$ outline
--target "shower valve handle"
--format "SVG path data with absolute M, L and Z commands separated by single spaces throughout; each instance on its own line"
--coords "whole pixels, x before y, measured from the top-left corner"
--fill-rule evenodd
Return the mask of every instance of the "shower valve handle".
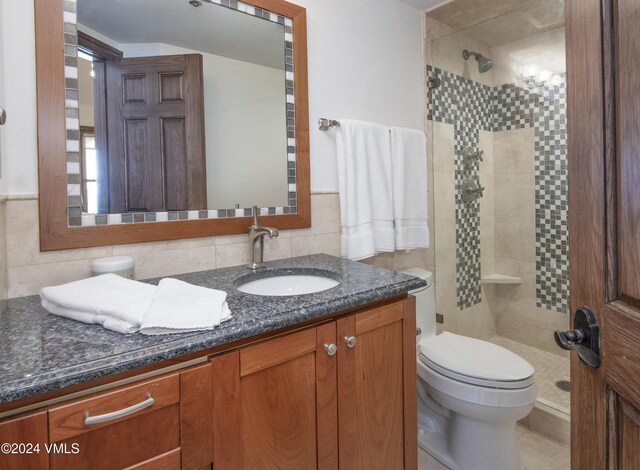
M 575 351 L 578 355 L 580 360 L 589 367 L 598 368 L 601 362 L 599 356 L 599 329 L 594 315 L 590 309 L 586 307 L 581 307 L 576 312 L 574 316 L 574 325 L 575 329 L 564 332 L 560 331 L 554 332 L 554 338 L 559 347 L 566 350 Z

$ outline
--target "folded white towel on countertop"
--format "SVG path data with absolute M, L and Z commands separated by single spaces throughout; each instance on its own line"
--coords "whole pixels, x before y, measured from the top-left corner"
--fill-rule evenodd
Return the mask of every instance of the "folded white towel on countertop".
M 104 317 L 112 318 L 133 326 L 137 329 L 150 305 L 157 286 L 132 280 L 113 274 L 105 274 L 98 276 L 84 279 L 57 286 L 43 288 L 40 292 L 43 307 L 52 313 L 75 319 L 82 317 L 84 322 L 104 324 Z
M 140 328 L 139 324 L 133 324 L 114 317 L 79 311 L 62 307 L 52 303 L 43 298 L 42 305 L 47 311 L 55 315 L 90 324 L 98 324 L 109 330 L 124 334 L 136 333 Z
M 200 330 L 210 330 L 224 321 L 230 318 L 231 314 L 226 301 L 227 292 L 192 285 L 172 278 L 166 278 L 161 280 L 149 308 L 142 321 L 140 332 L 149 335 L 167 334 Z
M 364 259 L 380 252 L 394 252 L 392 181 L 389 129 L 385 126 L 354 120 L 340 119 L 336 137 L 337 151 L 338 177 L 342 232 L 341 241 L 342 256 L 352 260 Z
M 153 335 L 202 330 L 209 330 L 230 318 L 231 313 L 227 304 L 225 292 L 196 286 L 174 279 L 168 278 L 161 280 L 158 286 L 127 279 L 114 274 L 107 274 L 56 286 L 43 288 L 40 292 L 42 306 L 50 313 L 89 324 L 98 324 L 109 330 L 125 334 L 134 333 L 140 330 L 144 334 Z
M 393 192 L 395 243 L 395 250 L 405 250 L 423 247 L 429 247 L 429 235 L 427 219 L 427 175 L 426 138 L 424 132 L 405 128 L 391 128 L 391 152 L 393 179 Z

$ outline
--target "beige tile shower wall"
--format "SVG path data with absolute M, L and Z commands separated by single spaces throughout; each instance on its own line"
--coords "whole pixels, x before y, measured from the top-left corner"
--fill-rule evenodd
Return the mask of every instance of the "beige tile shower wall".
M 428 102 L 425 101 L 425 117 L 430 154 L 429 180 L 433 189 L 430 202 L 430 216 L 432 221 L 434 261 L 433 268 L 436 291 L 436 310 L 444 316 L 444 324 L 438 328 L 459 334 L 486 339 L 495 334 L 495 324 L 490 308 L 492 297 L 492 289 L 483 289 L 481 303 L 463 311 L 457 309 L 455 201 L 455 164 L 454 125 L 446 123 L 427 121 L 426 116 Z M 479 74 L 473 60 L 471 66 L 462 59 L 462 52 L 466 47 L 490 56 L 490 49 L 469 37 L 443 38 L 455 32 L 452 28 L 427 15 L 425 19 L 425 61 L 429 64 L 490 85 L 492 81 L 491 73 Z M 485 161 L 481 166 L 481 183 L 487 189 L 481 205 L 481 224 L 483 215 L 491 214 L 493 210 L 490 183 L 492 168 L 492 133 L 481 131 L 479 146 L 485 153 Z M 493 239 L 488 236 L 482 239 L 481 251 L 483 267 L 493 264 Z M 483 237 L 492 233 L 492 221 L 489 225 L 481 227 Z M 436 44 L 432 49 L 433 40 L 442 38 Z
M 434 280 L 436 269 L 436 248 L 438 244 L 436 237 L 438 233 L 436 229 L 436 219 L 439 215 L 440 210 L 436 211 L 435 198 L 435 193 L 437 189 L 436 177 L 436 172 L 443 171 L 449 171 L 453 174 L 453 158 L 448 162 L 447 170 L 443 170 L 441 158 L 436 158 L 434 151 L 434 143 L 439 140 L 434 134 L 434 125 L 440 124 L 427 119 L 428 110 L 428 86 L 426 73 L 424 75 L 424 96 L 423 117 L 425 124 L 425 130 L 427 137 L 427 151 L 428 163 L 427 168 L 429 225 L 431 246 L 427 249 L 425 254 L 426 260 L 426 269 L 434 273 Z M 433 60 L 432 51 L 432 43 L 434 40 L 455 32 L 449 27 L 435 19 L 425 15 L 423 46 L 425 64 L 432 64 Z M 451 126 L 450 140 L 450 144 L 453 145 L 453 129 Z
M 490 310 L 490 293 L 483 290 L 481 303 L 462 311 L 457 309 L 456 255 L 455 196 L 455 183 L 454 162 L 455 158 L 454 135 L 454 125 L 445 123 L 432 122 L 433 175 L 435 246 L 435 279 L 437 312 L 444 316 L 444 330 L 468 336 L 487 339 L 496 333 L 494 320 Z M 481 226 L 482 236 L 487 235 L 486 260 L 484 252 L 485 246 L 481 247 L 483 266 L 493 261 L 491 232 L 488 227 Z M 492 153 L 492 142 L 491 133 L 482 132 L 480 136 L 480 148 L 490 155 Z M 490 156 L 481 165 L 481 180 L 484 186 L 489 189 L 486 178 L 490 177 L 492 164 Z M 487 191 L 481 202 L 481 210 L 491 214 L 493 210 L 491 191 Z
M 135 258 L 136 266 L 136 278 L 140 279 L 229 266 L 247 263 L 249 254 L 247 235 L 238 235 L 114 246 L 49 252 L 39 252 L 39 229 L 37 197 L 8 198 L 5 206 L 6 212 L 1 220 L 6 220 L 6 231 L 9 298 L 35 294 L 43 287 L 80 279 L 89 276 L 91 260 L 100 257 L 116 255 L 129 255 Z M 340 223 L 338 194 L 312 194 L 312 227 L 307 229 L 282 231 L 278 239 L 267 241 L 265 245 L 265 260 L 272 260 L 322 252 L 340 256 Z
M 479 149 L 484 152 L 483 157 L 483 161 L 479 163 L 479 177 L 481 186 L 485 188 L 483 197 L 480 200 L 480 225 L 481 273 L 482 277 L 495 273 L 495 231 L 494 227 L 495 221 L 495 193 L 494 186 L 495 182 L 493 164 L 494 145 L 493 142 L 493 133 L 488 131 L 479 130 Z
M 535 129 L 529 128 L 494 133 L 495 222 L 495 232 L 496 236 L 495 255 L 496 272 L 503 274 L 522 278 L 522 285 L 496 285 L 493 311 L 496 321 L 497 334 L 550 352 L 559 353 L 552 336 L 555 329 L 567 329 L 567 319 L 565 315 L 536 307 L 535 203 L 535 180 L 534 169 Z

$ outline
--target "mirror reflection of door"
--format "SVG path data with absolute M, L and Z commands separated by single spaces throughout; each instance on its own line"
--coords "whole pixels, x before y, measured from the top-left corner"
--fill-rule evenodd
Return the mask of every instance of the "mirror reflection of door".
M 122 52 L 81 32 L 79 36 L 79 88 L 81 101 L 93 105 L 93 109 L 80 110 L 81 119 L 92 120 L 95 138 L 96 170 L 95 192 L 88 189 L 95 185 L 84 176 L 82 183 L 83 211 L 100 213 L 114 213 L 206 209 L 206 169 L 205 158 L 202 56 L 198 54 L 123 58 Z M 89 63 L 92 86 L 85 83 L 87 66 L 82 61 Z M 82 167 L 87 169 L 85 152 L 83 150 Z M 93 97 L 87 97 L 91 90 Z

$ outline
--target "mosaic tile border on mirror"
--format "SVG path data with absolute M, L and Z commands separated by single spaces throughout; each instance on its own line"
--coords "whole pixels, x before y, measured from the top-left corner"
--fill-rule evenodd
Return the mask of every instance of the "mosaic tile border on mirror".
M 210 219 L 252 216 L 252 208 L 224 209 L 113 214 L 82 214 L 80 151 L 79 100 L 78 85 L 78 61 L 77 0 L 63 0 L 65 72 L 65 101 L 68 223 L 70 227 L 169 221 L 203 219 Z M 293 59 L 293 19 L 235 0 L 204 0 L 204 2 L 224 7 L 284 26 L 285 89 L 286 103 L 288 206 L 260 208 L 260 215 L 297 214 L 296 150 L 295 133 L 295 113 Z

